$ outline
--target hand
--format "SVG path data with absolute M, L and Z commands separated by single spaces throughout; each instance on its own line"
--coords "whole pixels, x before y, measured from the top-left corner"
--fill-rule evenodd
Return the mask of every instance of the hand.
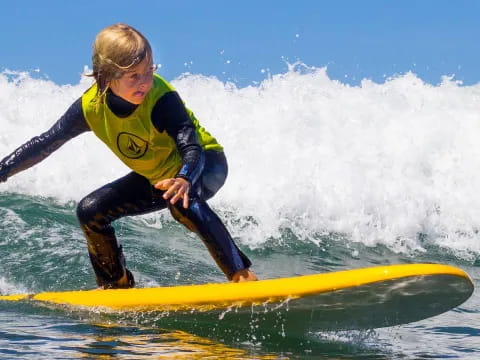
M 179 199 L 183 199 L 183 207 L 188 209 L 189 203 L 189 197 L 190 183 L 186 180 L 182 178 L 170 178 L 161 181 L 155 184 L 154 187 L 161 190 L 166 190 L 162 197 L 166 200 L 170 199 L 170 204 L 175 204 Z

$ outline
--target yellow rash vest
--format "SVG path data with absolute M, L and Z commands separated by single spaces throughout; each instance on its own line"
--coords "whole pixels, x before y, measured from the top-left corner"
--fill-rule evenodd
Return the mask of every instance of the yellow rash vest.
M 174 177 L 182 166 L 182 160 L 176 147 L 175 140 L 165 131 L 160 132 L 154 125 L 151 117 L 153 108 L 159 99 L 164 95 L 175 90 L 172 85 L 158 75 L 154 73 L 153 85 L 142 103 L 137 107 L 133 113 L 126 117 L 120 117 L 114 114 L 105 102 L 98 101 L 97 92 L 97 85 L 95 84 L 82 95 L 82 108 L 84 116 L 90 128 L 117 156 L 123 162 L 132 170 L 145 177 L 153 184 L 163 179 Z M 199 143 L 204 150 L 224 151 L 222 147 L 199 123 L 192 111 L 186 109 L 194 125 Z

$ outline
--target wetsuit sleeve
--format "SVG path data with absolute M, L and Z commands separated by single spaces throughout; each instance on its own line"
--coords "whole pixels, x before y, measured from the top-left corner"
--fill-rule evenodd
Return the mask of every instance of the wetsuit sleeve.
M 178 150 L 181 156 L 183 165 L 175 177 L 180 177 L 186 179 L 193 186 L 203 170 L 204 162 L 204 154 L 198 140 L 195 127 L 180 97 L 177 92 L 168 92 L 159 99 L 152 110 L 152 121 L 156 129 L 161 132 L 166 131 L 175 141 Z
M 0 182 L 5 181 L 11 176 L 19 172 L 29 168 L 43 160 L 69 140 L 77 136 L 82 133 L 90 130 L 84 117 L 80 98 L 74 102 L 61 118 L 47 131 L 40 135 L 33 138 L 18 148 L 0 162 Z

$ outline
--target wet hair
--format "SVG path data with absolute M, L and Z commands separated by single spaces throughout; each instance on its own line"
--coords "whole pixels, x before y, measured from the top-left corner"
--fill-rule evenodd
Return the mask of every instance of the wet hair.
M 107 27 L 100 31 L 94 40 L 92 59 L 93 69 L 92 73 L 87 75 L 92 77 L 96 80 L 97 86 L 97 100 L 103 103 L 105 94 L 111 81 L 120 78 L 125 72 L 141 63 L 145 58 L 152 64 L 152 52 L 151 47 L 147 39 L 137 30 L 131 26 L 123 23 L 119 23 Z

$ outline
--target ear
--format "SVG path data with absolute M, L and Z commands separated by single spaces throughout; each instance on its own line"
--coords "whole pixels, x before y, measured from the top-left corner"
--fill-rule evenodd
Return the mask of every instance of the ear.
M 112 83 L 114 87 L 115 85 L 115 79 L 113 79 L 111 80 L 106 82 L 106 87 L 107 89 L 112 87 Z

